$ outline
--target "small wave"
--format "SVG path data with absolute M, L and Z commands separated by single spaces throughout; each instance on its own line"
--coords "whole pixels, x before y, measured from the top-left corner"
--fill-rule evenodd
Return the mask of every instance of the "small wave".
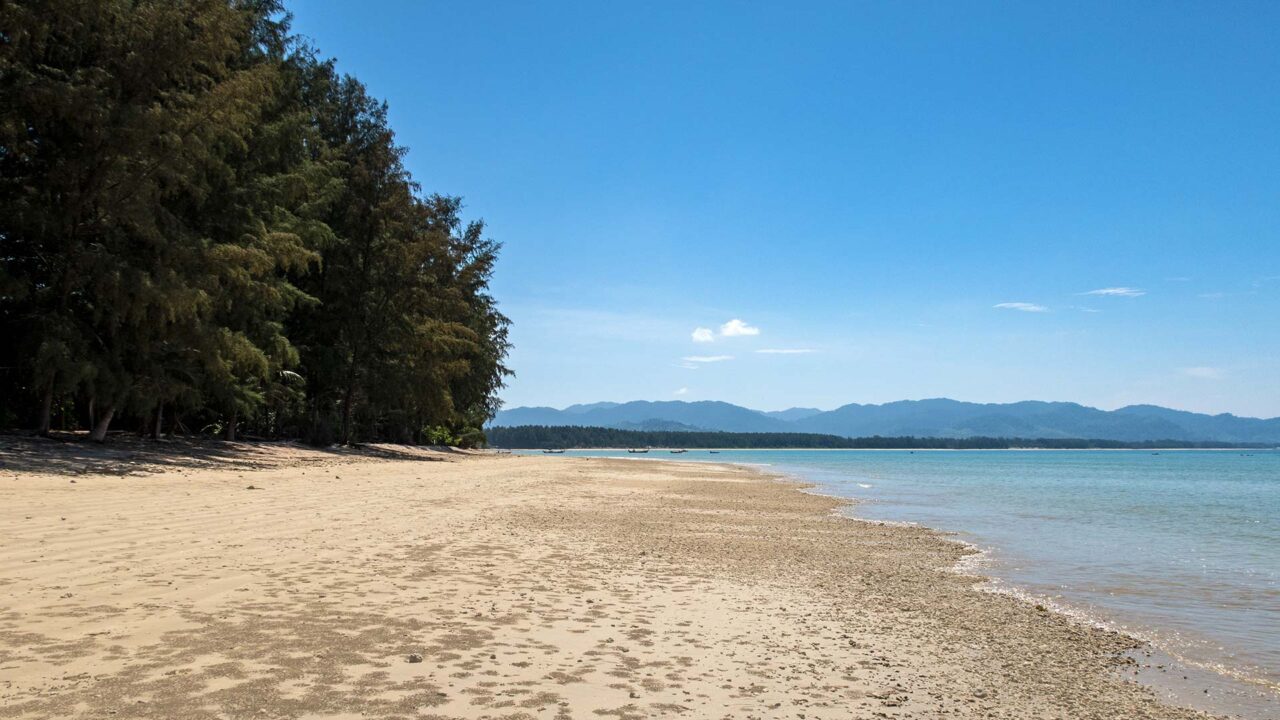
M 857 483 L 858 487 L 865 489 L 869 489 L 873 487 L 873 485 L 865 483 Z

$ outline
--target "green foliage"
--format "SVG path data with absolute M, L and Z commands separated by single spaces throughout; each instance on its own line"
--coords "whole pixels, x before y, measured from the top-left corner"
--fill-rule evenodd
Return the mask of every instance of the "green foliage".
M 479 428 L 468 426 L 455 431 L 443 426 L 431 426 L 422 431 L 422 443 L 427 445 L 450 446 L 465 448 L 482 448 L 487 446 L 487 440 L 485 432 Z
M 467 427 L 462 429 L 457 437 L 457 446 L 464 448 L 483 448 L 488 446 L 487 434 L 481 429 L 473 427 Z
M 462 224 L 458 199 L 420 195 L 386 120 L 386 106 L 290 35 L 286 16 L 277 1 L 40 0 L 0 4 L 0 304 L 0 326 L 9 342 L 0 348 L 0 417 L 7 423 L 107 428 L 114 418 L 152 432 L 168 418 L 169 427 L 304 436 L 315 442 L 379 439 L 421 441 L 424 426 L 479 427 L 497 410 L 496 393 L 506 376 L 507 323 L 487 291 L 499 247 L 483 237 L 481 223 Z
M 423 435 L 423 442 L 428 445 L 443 446 L 457 446 L 457 438 L 448 428 L 441 426 L 432 426 L 424 430 Z

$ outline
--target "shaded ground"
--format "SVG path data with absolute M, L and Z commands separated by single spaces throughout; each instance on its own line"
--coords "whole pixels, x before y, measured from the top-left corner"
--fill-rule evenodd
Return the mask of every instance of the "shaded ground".
M 316 448 L 296 441 L 262 441 L 232 442 L 203 438 L 143 439 L 132 433 L 112 434 L 106 443 L 90 442 L 85 433 L 56 433 L 46 438 L 27 433 L 2 433 L 0 437 L 0 473 L 5 471 L 65 475 L 100 474 L 112 475 L 153 474 L 175 469 L 238 470 L 255 470 L 312 464 L 349 463 L 372 459 L 397 460 L 442 460 L 446 455 L 464 452 L 449 448 L 374 444 L 345 447 Z

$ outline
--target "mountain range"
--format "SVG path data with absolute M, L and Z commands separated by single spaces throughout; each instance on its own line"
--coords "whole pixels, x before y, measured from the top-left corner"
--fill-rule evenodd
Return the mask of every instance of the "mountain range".
M 490 426 L 571 425 L 641 430 L 704 430 L 734 432 L 799 432 L 831 434 L 848 437 L 889 436 L 944 437 L 1072 438 L 1129 441 L 1174 440 L 1255 443 L 1280 443 L 1280 418 L 1262 419 L 1241 417 L 1229 414 L 1207 415 L 1149 405 L 1134 405 L 1108 411 L 1068 402 L 1027 401 L 1003 404 L 970 403 L 946 399 L 926 399 L 874 404 L 850 404 L 828 411 L 805 407 L 767 413 L 719 401 L 602 402 L 574 405 L 561 409 L 546 407 L 517 407 L 499 412 Z

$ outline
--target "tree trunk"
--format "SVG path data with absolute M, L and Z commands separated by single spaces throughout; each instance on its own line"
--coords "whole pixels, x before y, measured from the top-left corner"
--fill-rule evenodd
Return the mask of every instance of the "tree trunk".
M 348 361 L 348 366 L 346 370 L 346 381 L 342 411 L 341 436 L 341 444 L 346 445 L 350 443 L 351 433 L 351 420 L 353 400 L 359 374 L 360 349 L 357 345 Z
M 351 408 L 354 389 L 354 383 L 348 383 L 345 393 L 343 404 L 341 431 L 341 445 L 349 445 L 350 437 Z
M 237 421 L 237 414 L 233 413 L 230 418 L 225 430 L 225 440 L 230 441 L 236 441 Z
M 159 440 L 162 436 L 163 418 L 163 405 L 162 403 L 157 406 L 154 424 L 150 435 L 151 439 Z
M 108 406 L 101 416 L 96 419 L 93 429 L 90 435 L 90 439 L 100 443 L 105 442 L 106 435 L 115 410 L 114 406 Z
M 39 420 L 39 428 L 38 432 L 41 436 L 45 436 L 49 435 L 51 428 L 51 411 L 54 392 L 52 382 L 51 382 L 44 395 L 42 401 Z

